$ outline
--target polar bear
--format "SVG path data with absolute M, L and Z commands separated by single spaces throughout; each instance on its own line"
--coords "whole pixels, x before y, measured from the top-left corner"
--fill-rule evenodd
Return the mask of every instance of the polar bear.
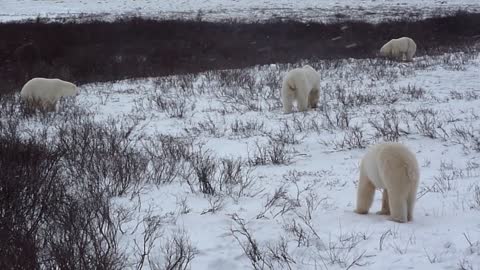
M 386 57 L 397 59 L 404 61 L 412 61 L 417 47 L 415 43 L 411 38 L 407 37 L 402 37 L 400 38 L 391 40 L 381 47 L 380 51 L 380 55 Z
M 357 195 L 357 204 L 355 212 L 361 214 L 367 214 L 372 204 L 376 188 L 383 189 L 382 210 L 376 214 L 386 215 L 390 215 L 390 220 L 402 223 L 413 220 L 413 212 L 420 175 L 418 163 L 414 154 L 405 146 L 399 143 L 388 142 L 375 145 L 369 149 L 361 161 L 360 166 L 360 174 Z
M 45 110 L 50 111 L 54 111 L 57 102 L 61 97 L 68 96 L 75 96 L 79 94 L 78 89 L 75 84 L 65 81 L 58 79 L 37 78 L 33 78 L 26 83 L 21 90 L 20 95 L 29 105 L 38 106 Z
M 298 111 L 305 111 L 309 108 L 316 108 L 319 99 L 320 83 L 320 74 L 309 65 L 306 65 L 301 68 L 297 68 L 290 71 L 285 75 L 282 86 L 281 95 L 284 113 L 292 113 L 293 101 L 296 100 Z

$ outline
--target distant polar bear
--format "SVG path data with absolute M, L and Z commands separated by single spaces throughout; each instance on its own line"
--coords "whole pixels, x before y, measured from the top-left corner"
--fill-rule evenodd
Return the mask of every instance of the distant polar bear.
M 407 37 L 402 37 L 400 38 L 391 40 L 381 47 L 380 51 L 380 55 L 386 57 L 397 59 L 404 61 L 412 61 L 417 47 L 415 43 L 411 38 Z
M 54 111 L 56 104 L 61 97 L 78 95 L 78 90 L 75 84 L 65 81 L 58 79 L 34 78 L 26 83 L 23 87 L 20 93 L 22 99 L 26 101 L 29 105 L 37 105 L 41 106 L 45 110 Z
M 290 71 L 285 75 L 282 86 L 281 95 L 284 113 L 292 113 L 293 101 L 296 100 L 298 111 L 305 111 L 309 108 L 316 108 L 319 99 L 320 83 L 320 74 L 309 65 L 306 65 L 301 68 L 297 68 Z
M 413 212 L 420 175 L 418 163 L 414 154 L 405 146 L 399 143 L 380 143 L 370 148 L 366 155 L 363 158 L 360 165 L 360 174 L 357 197 L 357 207 L 355 212 L 361 214 L 367 214 L 372 204 L 376 188 L 383 189 L 382 210 L 376 214 L 386 215 L 390 215 L 390 219 L 397 222 L 405 222 L 413 220 Z

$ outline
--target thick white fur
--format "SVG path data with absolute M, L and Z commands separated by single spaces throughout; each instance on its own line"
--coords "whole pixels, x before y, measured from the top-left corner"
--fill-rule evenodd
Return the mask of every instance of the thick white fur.
M 309 65 L 306 65 L 301 68 L 297 68 L 290 71 L 285 75 L 282 86 L 281 94 L 284 114 L 292 112 L 293 103 L 296 99 L 298 111 L 305 111 L 309 108 L 316 108 L 319 99 L 320 83 L 320 74 Z
M 412 61 L 417 47 L 415 43 L 411 38 L 407 37 L 402 37 L 400 38 L 391 40 L 381 47 L 380 51 L 380 55 L 386 57 L 392 58 L 404 61 Z
M 382 210 L 376 214 L 390 215 L 390 219 L 397 222 L 405 222 L 413 220 L 413 212 L 419 180 L 419 167 L 415 155 L 406 147 L 399 143 L 380 143 L 370 148 L 362 160 L 360 166 L 360 175 L 358 187 L 357 202 L 357 207 L 355 211 L 360 214 L 367 214 L 372 204 L 376 188 L 383 189 Z
M 56 104 L 61 97 L 68 96 L 74 96 L 79 94 L 78 90 L 75 84 L 65 81 L 58 79 L 34 78 L 26 83 L 23 87 L 20 94 L 23 99 L 32 105 L 40 105 L 43 109 L 48 110 L 55 110 Z

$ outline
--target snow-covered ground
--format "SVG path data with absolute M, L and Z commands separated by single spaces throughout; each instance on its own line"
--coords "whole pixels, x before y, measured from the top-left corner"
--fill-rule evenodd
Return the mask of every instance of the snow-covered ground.
M 176 1 L 168 0 L 98 0 L 94 1 L 88 0 L 1 0 L 0 5 L 0 21 L 7 21 L 34 18 L 38 16 L 54 18 L 68 18 L 81 15 L 87 18 L 110 19 L 120 15 L 137 15 L 155 18 L 196 18 L 200 16 L 206 20 L 236 19 L 247 20 L 261 20 L 273 18 L 294 18 L 302 20 L 322 21 L 348 19 L 375 21 L 386 19 L 392 19 L 401 17 L 420 18 L 461 10 L 480 11 L 480 2 L 467 0 L 339 0 L 335 1 L 325 0 L 294 1 L 286 0 L 183 0 Z
M 326 92 L 325 109 L 284 115 L 279 100 L 280 82 L 285 71 L 300 64 L 259 66 L 249 69 L 123 81 L 82 86 L 76 105 L 92 113 L 98 122 L 114 119 L 136 123 L 135 134 L 141 140 L 167 135 L 192 141 L 194 151 L 215 160 L 217 170 L 211 175 L 216 195 L 207 195 L 201 192 L 195 176 L 178 177 L 172 183 L 145 186 L 139 194 L 115 198 L 112 202 L 116 208 L 130 209 L 132 217 L 121 226 L 120 244 L 133 262 L 141 254 L 133 239 L 142 244 L 144 217 L 163 217 L 162 229 L 165 235 L 182 229 L 198 252 L 191 264 L 191 270 L 251 269 L 253 257 L 259 269 L 480 269 L 480 112 L 479 55 L 455 54 L 419 57 L 412 63 L 400 63 L 374 59 L 357 60 L 349 59 L 309 63 L 322 73 L 322 90 Z M 358 215 L 354 213 L 359 161 L 368 146 L 384 139 L 396 137 L 416 154 L 421 168 L 421 179 L 413 222 L 401 225 L 374 214 Z M 240 160 L 242 168 L 241 180 L 227 188 L 218 186 L 220 159 Z M 163 238 L 159 238 L 154 244 L 149 258 L 162 264 Z M 381 197 L 378 191 L 371 212 L 380 210 Z M 25 121 L 25 127 L 42 125 L 36 117 Z M 248 251 L 258 251 L 249 260 L 241 246 Z M 55 117 L 61 123 L 64 112 Z M 247 231 L 255 242 L 248 242 Z

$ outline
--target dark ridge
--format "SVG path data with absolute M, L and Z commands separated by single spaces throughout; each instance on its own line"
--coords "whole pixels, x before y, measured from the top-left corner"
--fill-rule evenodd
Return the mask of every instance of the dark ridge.
M 113 22 L 94 21 L 80 22 L 71 21 L 64 23 L 42 21 L 12 22 L 0 24 L 0 93 L 16 91 L 31 77 L 56 77 L 72 81 L 79 84 L 98 81 L 105 81 L 129 78 L 201 72 L 207 70 L 240 68 L 261 64 L 294 62 L 303 59 L 366 58 L 375 56 L 380 46 L 392 38 L 404 36 L 412 37 L 417 43 L 417 55 L 434 54 L 455 50 L 466 50 L 480 38 L 480 13 L 459 12 L 453 15 L 432 18 L 416 21 L 405 19 L 374 24 L 356 21 L 332 23 L 306 23 L 294 21 L 270 21 L 261 23 L 219 22 L 206 22 L 199 20 L 169 20 L 161 21 L 138 18 L 119 19 Z

